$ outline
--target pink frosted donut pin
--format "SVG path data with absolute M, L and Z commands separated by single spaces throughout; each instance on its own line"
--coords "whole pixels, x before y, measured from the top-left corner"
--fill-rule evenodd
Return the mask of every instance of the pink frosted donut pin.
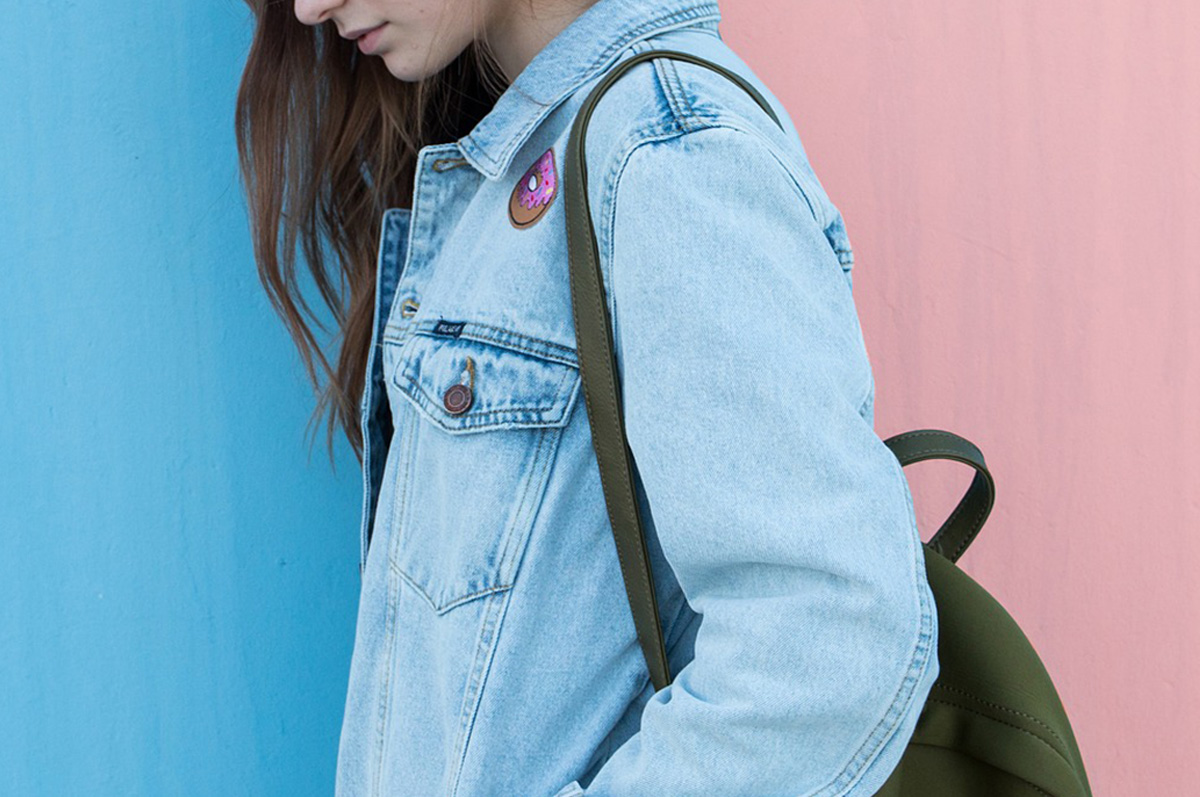
M 543 215 L 552 202 L 557 192 L 558 180 L 552 147 L 541 155 L 519 179 L 510 196 L 509 209 L 509 219 L 516 228 L 525 228 L 537 222 Z

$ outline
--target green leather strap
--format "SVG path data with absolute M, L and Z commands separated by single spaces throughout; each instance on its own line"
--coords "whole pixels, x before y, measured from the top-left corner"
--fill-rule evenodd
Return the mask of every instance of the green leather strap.
M 662 688 L 671 680 L 646 545 L 637 509 L 631 464 L 619 399 L 612 331 L 605 298 L 598 250 L 588 202 L 585 145 L 586 128 L 597 102 L 610 85 L 630 68 L 654 57 L 668 57 L 708 66 L 740 84 L 780 124 L 769 104 L 745 79 L 723 67 L 682 51 L 660 49 L 641 52 L 620 63 L 590 91 L 575 119 L 567 145 L 563 180 L 572 304 L 577 349 L 592 440 L 620 564 L 640 644 L 656 689 Z
M 884 440 L 902 466 L 929 459 L 947 459 L 970 465 L 976 470 L 972 483 L 953 511 L 926 545 L 952 562 L 956 562 L 974 539 L 986 520 L 994 503 L 995 490 L 993 478 L 987 468 L 981 451 L 969 441 L 948 431 L 932 429 L 921 429 L 898 434 Z
M 663 57 L 691 62 L 715 70 L 744 88 L 782 129 L 779 118 L 761 94 L 741 76 L 713 62 L 682 51 L 661 49 L 641 52 L 618 64 L 587 96 L 573 124 L 566 151 L 563 182 L 573 319 L 586 407 L 606 505 L 637 634 L 654 686 L 660 690 L 671 681 L 654 587 L 632 479 L 632 458 L 627 444 L 620 402 L 612 329 L 605 298 L 597 244 L 588 203 L 585 145 L 586 127 L 597 103 L 608 87 L 628 69 L 646 60 Z M 992 505 L 994 486 L 977 447 L 952 433 L 938 430 L 915 430 L 885 440 L 903 465 L 935 457 L 953 459 L 972 465 L 978 471 L 970 489 L 928 545 L 954 561 L 979 531 Z

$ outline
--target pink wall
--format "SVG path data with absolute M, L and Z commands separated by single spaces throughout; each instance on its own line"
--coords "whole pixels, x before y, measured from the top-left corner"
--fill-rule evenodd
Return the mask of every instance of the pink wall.
M 979 444 L 997 481 L 997 505 L 983 533 L 961 562 L 1021 623 L 1049 669 L 1071 716 L 1096 795 L 1194 795 L 1200 773 L 1200 457 L 1200 167 L 1200 4 L 1193 0 L 971 0 L 848 0 L 820 4 L 794 0 L 722 0 L 723 35 L 789 107 L 822 183 L 843 212 L 856 254 L 855 291 L 877 380 L 877 431 L 882 437 L 926 425 L 954 430 Z M 907 469 L 926 540 L 969 482 L 969 469 L 935 461 Z

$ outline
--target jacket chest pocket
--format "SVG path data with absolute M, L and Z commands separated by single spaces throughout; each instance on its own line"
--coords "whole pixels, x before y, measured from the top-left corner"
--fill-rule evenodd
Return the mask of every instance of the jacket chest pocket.
M 389 549 L 390 565 L 441 614 L 469 601 L 510 588 L 541 501 L 562 428 L 567 422 L 581 385 L 573 350 L 488 327 L 478 326 L 470 338 L 464 330 L 457 336 L 435 334 L 427 324 L 411 331 L 401 342 L 389 341 L 389 387 L 396 394 L 392 405 L 417 414 L 396 453 L 402 458 L 393 495 Z

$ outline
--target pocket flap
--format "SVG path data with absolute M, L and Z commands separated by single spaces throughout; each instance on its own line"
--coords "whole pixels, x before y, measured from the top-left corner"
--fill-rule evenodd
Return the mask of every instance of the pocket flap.
M 491 429 L 565 426 L 581 385 L 575 351 L 557 344 L 480 323 L 426 320 L 412 328 L 399 345 L 391 378 L 392 384 L 430 420 L 449 433 L 462 433 Z M 450 408 L 462 406 L 464 392 L 460 388 L 448 401 L 445 391 L 458 384 L 469 387 L 467 409 L 456 413 Z M 449 335 L 440 330 L 454 330 Z

